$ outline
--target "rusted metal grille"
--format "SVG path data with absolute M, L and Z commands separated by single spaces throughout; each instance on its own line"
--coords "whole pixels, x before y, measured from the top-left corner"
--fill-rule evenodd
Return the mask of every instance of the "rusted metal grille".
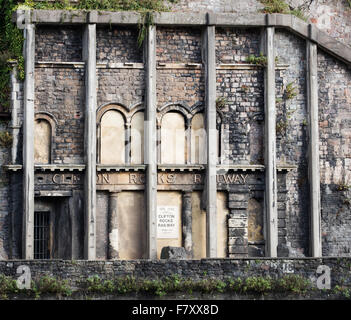
M 50 257 L 49 241 L 50 237 L 50 212 L 35 212 L 34 215 L 34 259 L 49 259 Z

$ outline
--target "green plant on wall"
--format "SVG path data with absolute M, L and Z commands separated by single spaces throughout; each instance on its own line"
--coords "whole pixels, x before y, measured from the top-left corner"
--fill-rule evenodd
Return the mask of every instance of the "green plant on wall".
M 227 102 L 227 99 L 223 97 L 218 97 L 216 100 L 216 108 L 218 109 L 222 109 L 226 106 Z
M 139 30 L 138 45 L 141 46 L 146 35 L 147 27 L 153 24 L 151 12 L 156 12 L 169 11 L 168 3 L 176 3 L 178 0 L 81 0 L 76 3 L 72 3 L 68 0 L 46 1 L 40 1 L 26 0 L 22 1 L 18 0 L 0 0 L 0 109 L 7 111 L 9 110 L 10 82 L 10 73 L 11 69 L 8 63 L 9 58 L 17 61 L 18 75 L 19 80 L 24 80 L 24 59 L 22 54 L 23 50 L 23 31 L 18 29 L 15 24 L 11 22 L 12 12 L 18 8 L 33 9 L 64 10 L 93 10 L 116 11 L 136 11 L 141 13 L 141 20 L 139 24 Z
M 297 88 L 298 87 L 294 86 L 294 82 L 287 83 L 284 95 L 285 99 L 288 100 L 292 99 L 296 97 L 298 93 Z
M 287 14 L 291 14 L 307 22 L 307 18 L 302 11 L 298 8 L 290 8 L 288 4 L 283 0 L 260 0 L 260 1 L 264 6 L 264 7 L 261 11 L 261 12 L 266 13 L 274 13 Z
M 10 99 L 10 73 L 11 69 L 8 63 L 8 60 L 13 59 L 18 61 L 18 77 L 20 80 L 24 80 L 24 61 L 22 53 L 23 47 L 23 37 L 22 30 L 19 30 L 11 21 L 13 10 L 20 1 L 14 0 L 0 0 L 0 108 L 5 111 L 9 111 Z
M 266 66 L 267 64 L 267 57 L 262 54 L 261 52 L 259 56 L 251 55 L 246 58 L 246 62 L 250 64 L 253 64 L 261 66 Z
M 1 131 L 0 134 L 0 146 L 4 147 L 6 148 L 11 146 L 13 139 L 12 135 L 9 132 L 5 131 Z

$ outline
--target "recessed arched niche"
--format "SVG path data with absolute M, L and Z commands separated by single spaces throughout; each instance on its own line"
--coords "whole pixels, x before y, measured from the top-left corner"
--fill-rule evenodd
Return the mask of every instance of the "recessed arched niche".
M 185 164 L 185 156 L 186 152 L 185 143 L 185 123 L 183 115 L 177 112 L 168 112 L 163 116 L 161 126 L 161 164 Z
M 198 113 L 193 116 L 191 123 L 191 162 L 195 164 L 206 164 L 206 132 L 204 126 L 204 117 L 202 113 Z
M 100 160 L 101 164 L 105 164 L 116 165 L 125 164 L 125 123 L 124 119 L 122 115 L 119 111 L 115 110 L 109 110 L 105 112 L 101 119 L 101 149 Z
M 51 160 L 51 147 L 52 129 L 50 124 L 48 120 L 42 119 L 36 119 L 34 127 L 34 160 L 36 164 L 49 164 Z
M 131 164 L 143 164 L 144 160 L 144 148 L 143 150 L 144 142 L 144 112 L 140 111 L 136 113 L 132 116 L 131 123 Z

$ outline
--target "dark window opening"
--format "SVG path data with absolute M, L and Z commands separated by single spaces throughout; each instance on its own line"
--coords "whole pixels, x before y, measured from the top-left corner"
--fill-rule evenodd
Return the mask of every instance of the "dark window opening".
M 50 259 L 50 248 L 49 244 L 50 238 L 50 212 L 35 212 L 34 215 L 34 259 Z

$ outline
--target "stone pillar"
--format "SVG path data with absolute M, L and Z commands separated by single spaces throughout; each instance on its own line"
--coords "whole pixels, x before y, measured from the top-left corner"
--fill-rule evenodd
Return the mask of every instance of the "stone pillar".
M 118 201 L 118 193 L 116 192 L 112 192 L 114 193 L 110 193 L 109 200 L 109 206 L 108 227 L 109 237 L 108 254 L 108 258 L 111 259 L 117 259 L 119 258 L 118 247 L 118 213 L 117 209 Z
M 185 249 L 189 258 L 193 258 L 193 253 L 192 232 L 192 192 L 188 191 L 184 191 L 186 192 L 183 192 L 182 201 L 182 228 L 183 246 Z
M 215 46 L 215 27 L 211 25 L 206 27 L 204 32 L 203 47 L 205 66 L 205 86 L 206 90 L 205 101 L 206 114 L 207 146 L 206 186 L 205 184 L 206 200 L 206 209 L 207 253 L 207 257 L 217 257 L 217 218 L 216 205 L 217 187 L 216 182 L 217 148 L 216 125 L 216 69 Z
M 34 259 L 34 115 L 35 79 L 34 75 L 35 67 L 35 26 L 32 24 L 27 24 L 25 30 L 25 41 L 24 45 L 25 63 L 24 103 L 23 143 L 23 227 L 23 244 L 22 255 L 24 259 Z
M 19 97 L 21 91 L 20 84 L 19 80 L 17 78 L 18 74 L 17 63 L 12 63 L 11 66 L 12 67 L 11 72 L 11 125 L 13 141 L 12 140 L 11 159 L 11 164 L 17 164 L 18 162 L 17 156 L 18 150 L 19 136 L 20 128 L 21 128 L 19 119 L 17 114 L 20 112 L 21 104 Z
M 94 260 L 96 257 L 96 107 L 97 103 L 96 90 L 96 24 L 87 24 L 84 31 L 83 46 L 83 58 L 85 62 L 85 86 L 86 90 L 85 97 L 85 102 L 86 106 L 85 111 L 85 140 L 84 144 L 85 150 L 85 162 L 86 166 L 85 173 L 85 182 L 84 186 L 85 190 L 85 248 L 85 259 L 90 260 Z
M 156 160 L 157 158 L 157 163 L 161 164 L 161 128 L 160 124 L 157 123 L 156 136 L 157 134 L 157 147 L 156 145 L 157 151 L 157 155 Z
M 147 229 L 147 254 L 149 259 L 157 259 L 157 217 L 156 213 L 157 207 L 157 164 L 156 141 L 156 58 L 156 26 L 149 26 L 148 31 L 146 45 L 146 101 L 145 124 L 145 130 L 144 157 L 146 166 L 146 187 L 145 185 L 146 201 Z
M 320 176 L 319 153 L 319 134 L 318 111 L 318 85 L 317 62 L 317 45 L 307 40 L 307 104 L 309 119 L 309 143 L 308 156 L 310 196 L 310 228 L 311 232 L 310 237 L 310 248 L 312 257 L 321 257 L 322 255 L 321 235 L 320 226 L 321 221 L 320 214 Z
M 278 236 L 277 219 L 277 183 L 276 160 L 276 117 L 275 84 L 275 67 L 274 44 L 274 27 L 267 27 L 265 35 L 265 46 L 267 61 L 267 66 L 265 72 L 265 203 L 266 225 L 266 255 L 270 257 L 276 257 L 277 255 Z
M 228 222 L 228 249 L 229 257 L 232 258 L 247 257 L 248 255 L 248 206 L 249 190 L 247 186 L 242 186 L 236 190 L 229 193 L 228 206 L 230 212 Z
M 126 123 L 125 126 L 125 162 L 127 165 L 131 164 L 131 123 Z
M 192 120 L 188 119 L 186 121 L 186 164 L 188 164 L 195 163 L 195 159 L 192 159 L 192 156 L 191 151 L 192 153 L 191 145 L 191 141 L 192 137 L 191 132 L 191 121 Z

